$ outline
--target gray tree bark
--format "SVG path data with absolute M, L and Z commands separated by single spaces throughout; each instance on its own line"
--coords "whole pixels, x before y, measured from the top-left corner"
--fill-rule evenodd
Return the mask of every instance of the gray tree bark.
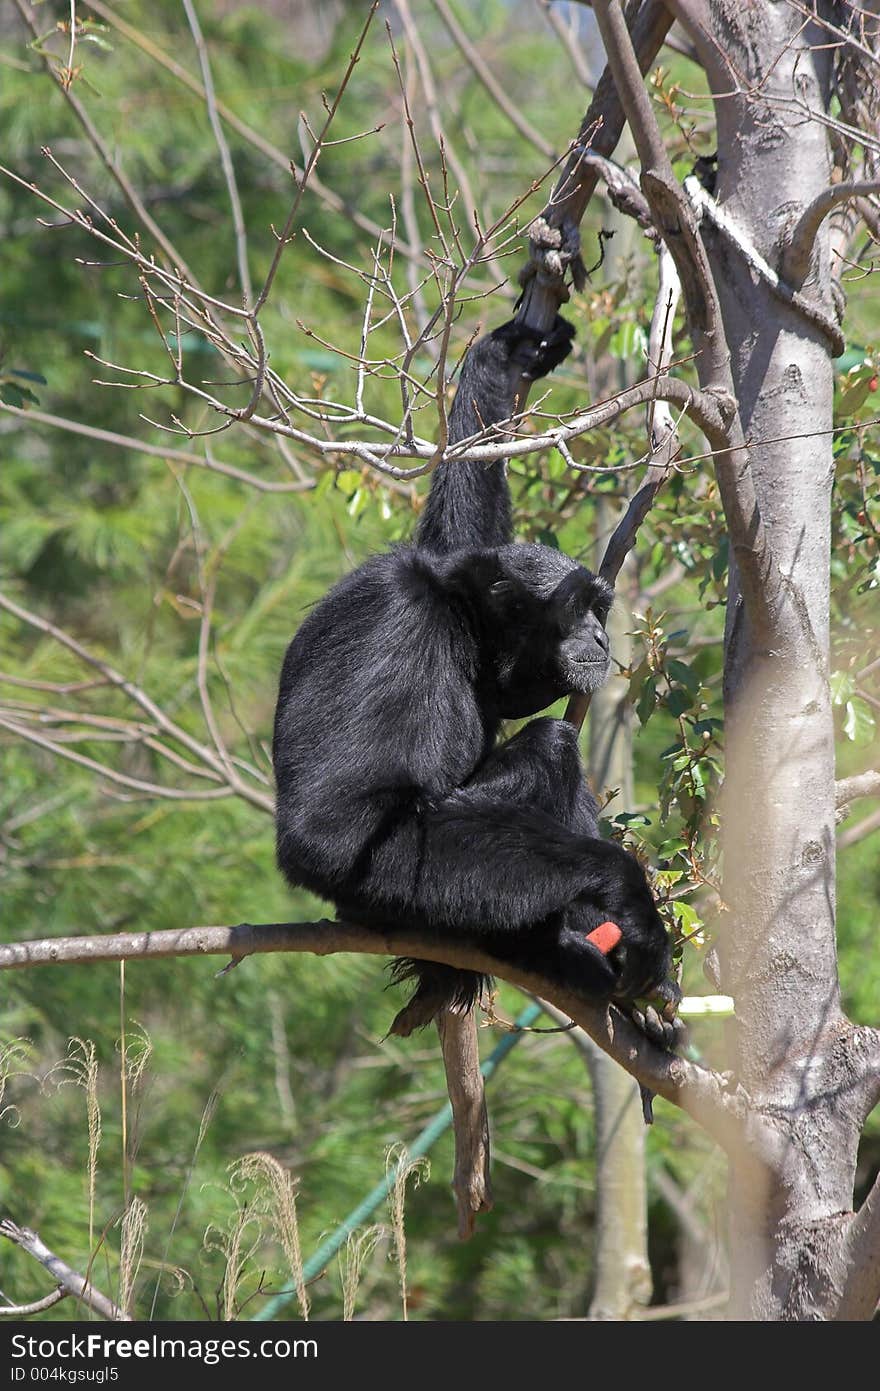
M 853 1184 L 859 1135 L 877 1093 L 875 1041 L 843 1017 L 838 986 L 835 925 L 834 740 L 828 685 L 833 373 L 829 336 L 772 292 L 736 248 L 704 224 L 744 433 L 749 440 L 755 492 L 775 565 L 785 580 L 787 621 L 777 624 L 770 643 L 755 634 L 733 572 L 726 640 L 725 898 L 731 910 L 721 946 L 722 986 L 737 1000 L 730 1040 L 735 1074 L 750 1096 L 752 1120 L 739 1151 L 731 1151 L 730 1221 L 734 1317 L 756 1319 L 823 1319 L 855 1316 L 851 1295 L 855 1276 L 871 1309 L 880 1290 L 877 1266 L 855 1273 L 852 1263 Z M 772 268 L 781 268 L 797 218 L 832 183 L 828 125 L 832 56 L 821 31 L 792 6 L 764 2 L 746 8 L 727 0 L 699 5 L 671 3 L 699 51 L 714 92 L 719 154 L 717 200 Z M 827 223 L 819 232 L 803 291 L 832 319 Z

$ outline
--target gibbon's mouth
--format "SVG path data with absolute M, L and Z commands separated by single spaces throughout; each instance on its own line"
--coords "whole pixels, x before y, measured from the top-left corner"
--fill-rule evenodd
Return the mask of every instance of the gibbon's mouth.
M 590 693 L 604 685 L 611 667 L 611 658 L 605 654 L 595 657 L 582 657 L 568 656 L 563 669 L 565 680 L 570 692 Z

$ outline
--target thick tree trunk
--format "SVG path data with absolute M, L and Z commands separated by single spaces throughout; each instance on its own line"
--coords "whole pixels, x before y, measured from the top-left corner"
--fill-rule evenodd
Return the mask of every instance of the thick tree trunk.
M 840 1011 L 835 938 L 834 742 L 828 684 L 829 628 L 832 369 L 830 342 L 813 324 L 781 302 L 750 269 L 739 251 L 705 231 L 719 293 L 744 431 L 749 442 L 756 491 L 774 557 L 788 584 L 796 636 L 770 651 L 757 648 L 731 575 L 725 675 L 727 742 L 725 798 L 725 928 L 722 946 L 723 988 L 735 996 L 737 1011 L 731 1034 L 734 1072 L 753 1098 L 755 1112 L 777 1128 L 778 1144 L 762 1147 L 766 1164 L 757 1175 L 752 1152 L 733 1157 L 730 1195 L 734 1318 L 793 1319 L 834 1317 L 834 1257 L 851 1202 L 861 1114 L 840 1101 L 839 1087 L 858 1079 L 857 1038 Z M 767 3 L 746 7 L 725 0 L 711 7 L 714 47 L 694 30 L 716 94 L 719 157 L 717 198 L 766 261 L 779 270 L 785 239 L 803 208 L 832 181 L 827 129 L 820 121 L 792 117 L 795 101 L 824 113 L 829 103 L 831 53 L 791 6 Z M 821 235 L 805 292 L 831 314 L 827 239 Z

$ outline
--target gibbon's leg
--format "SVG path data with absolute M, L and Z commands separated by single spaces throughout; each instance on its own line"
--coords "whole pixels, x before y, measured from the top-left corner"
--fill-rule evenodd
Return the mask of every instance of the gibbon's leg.
M 594 995 L 637 995 L 662 983 L 669 969 L 669 942 L 644 874 L 634 857 L 614 843 L 596 836 L 596 803 L 584 779 L 574 729 L 561 720 L 543 719 L 534 721 L 494 753 L 464 787 L 427 814 L 418 891 L 418 908 L 429 921 L 481 943 L 492 953 Z M 607 955 L 588 940 L 588 934 L 609 918 L 619 926 L 622 939 Z

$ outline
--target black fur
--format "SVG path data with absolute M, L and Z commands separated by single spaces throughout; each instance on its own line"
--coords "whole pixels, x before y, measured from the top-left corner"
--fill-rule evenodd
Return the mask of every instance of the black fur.
M 436 471 L 415 544 L 372 558 L 337 584 L 304 621 L 285 655 L 275 726 L 278 862 L 288 880 L 332 900 L 341 915 L 370 927 L 415 927 L 444 941 L 471 940 L 493 955 L 595 997 L 632 998 L 663 982 L 669 966 L 668 941 L 641 868 L 629 853 L 597 836 L 597 805 L 583 778 L 575 729 L 559 719 L 537 718 L 506 743 L 496 745 L 501 719 L 532 715 L 571 691 L 590 692 L 605 682 L 610 663 L 604 622 L 612 596 L 608 586 L 568 557 L 547 547 L 511 543 L 510 505 L 504 467 L 457 460 Z M 571 327 L 560 318 L 546 339 L 511 323 L 476 342 L 465 361 L 449 424 L 457 442 L 513 414 L 521 380 L 551 371 L 570 351 Z M 403 1034 L 449 1005 L 470 1006 L 481 987 L 479 976 L 422 962 L 396 963 L 397 978 L 418 978 L 419 990 L 392 1027 Z M 586 933 L 609 917 L 622 928 L 623 941 L 607 959 L 586 940 Z

